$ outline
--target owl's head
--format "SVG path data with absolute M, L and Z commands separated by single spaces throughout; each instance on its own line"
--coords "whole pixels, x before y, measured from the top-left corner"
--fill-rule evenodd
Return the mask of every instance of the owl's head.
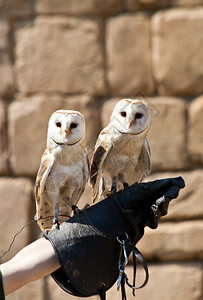
M 151 118 L 150 110 L 148 106 L 145 102 L 141 100 L 127 99 L 121 99 L 116 105 L 111 116 L 111 120 L 118 131 L 122 133 L 139 134 L 148 130 L 150 126 Z
M 77 143 L 84 137 L 85 133 L 85 121 L 83 116 L 80 112 L 71 110 L 58 110 L 51 115 L 48 126 L 48 139 L 55 143 L 59 145 L 73 145 Z

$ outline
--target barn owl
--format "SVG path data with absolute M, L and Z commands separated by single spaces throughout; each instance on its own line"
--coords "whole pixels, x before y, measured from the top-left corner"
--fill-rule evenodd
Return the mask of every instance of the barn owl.
M 146 136 L 150 128 L 151 118 L 150 110 L 147 104 L 143 100 L 123 99 L 118 102 L 115 107 L 111 116 L 109 124 L 100 132 L 95 147 L 90 170 L 90 178 L 89 182 L 92 188 L 93 201 L 99 201 L 109 194 L 115 193 L 117 189 L 125 188 L 130 184 L 137 182 L 141 182 L 145 176 L 149 174 L 151 169 L 150 156 L 150 151 Z
M 47 147 L 41 159 L 41 164 L 37 174 L 35 191 L 36 199 L 37 222 L 42 231 L 48 231 L 54 228 L 57 228 L 59 223 L 68 218 L 71 214 L 72 210 L 72 206 L 77 204 L 85 188 L 86 182 L 88 181 L 89 175 L 87 152 L 85 146 L 85 121 L 83 116 L 80 112 L 71 110 L 58 110 L 52 114 L 48 124 L 47 143 Z

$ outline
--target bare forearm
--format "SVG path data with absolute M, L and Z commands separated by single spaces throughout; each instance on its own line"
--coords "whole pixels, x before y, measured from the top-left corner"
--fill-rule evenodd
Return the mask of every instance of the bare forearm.
M 3 278 L 3 282 L 5 295 L 7 295 L 18 289 L 28 283 L 34 281 L 43 277 L 51 273 L 60 267 L 60 266 L 56 257 L 53 249 L 49 241 L 44 238 L 41 238 L 24 248 L 15 256 L 9 261 L 5 263 L 0 266 Z

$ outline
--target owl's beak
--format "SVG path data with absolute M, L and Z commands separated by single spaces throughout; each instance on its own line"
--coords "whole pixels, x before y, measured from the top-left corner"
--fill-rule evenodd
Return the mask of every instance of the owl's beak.
M 130 122 L 129 123 L 129 128 L 131 128 L 131 126 L 135 124 L 135 120 L 134 120 Z
M 64 130 L 64 134 L 66 138 L 69 134 L 71 132 L 69 131 L 71 130 Z

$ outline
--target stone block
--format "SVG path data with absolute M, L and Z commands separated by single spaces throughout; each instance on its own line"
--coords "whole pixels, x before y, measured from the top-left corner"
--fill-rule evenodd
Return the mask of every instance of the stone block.
M 203 164 L 203 124 L 202 120 L 203 108 L 203 96 L 198 97 L 198 98 L 191 102 L 188 109 L 188 150 L 190 157 L 194 162 Z
M 155 300 L 159 299 L 170 300 L 178 299 L 179 300 L 200 300 L 202 295 L 202 278 L 203 272 L 201 263 L 171 263 L 169 264 L 163 263 L 159 264 L 150 264 L 148 265 L 150 276 L 148 284 L 142 289 L 135 291 L 136 299 L 141 300 L 149 300 L 147 299 Z M 64 299 L 73 300 L 76 298 L 66 293 L 56 285 L 52 278 L 49 278 L 48 281 L 49 290 L 49 294 L 50 300 L 54 300 L 59 298 L 62 300 Z M 121 298 L 121 290 L 117 291 L 117 282 L 107 292 L 107 299 L 116 300 Z M 144 273 L 139 266 L 137 272 L 137 277 L 136 282 L 138 285 L 143 281 Z M 128 265 L 125 270 L 128 277 L 131 284 L 132 282 L 133 274 L 133 270 L 132 266 Z M 132 294 L 132 290 L 126 285 L 126 293 L 127 299 L 134 299 Z M 87 299 L 94 300 L 98 299 L 98 296 L 94 296 Z M 83 300 L 79 296 L 78 300 Z
M 148 135 L 148 139 L 151 150 L 152 166 L 152 171 L 159 170 L 177 170 L 186 168 L 188 163 L 187 155 L 186 150 L 186 106 L 185 102 L 181 99 L 177 98 L 161 97 L 149 98 L 149 106 L 151 106 L 152 114 L 151 128 Z
M 119 98 L 115 97 L 116 98 L 111 98 L 106 100 L 102 102 L 101 109 L 101 129 L 108 125 L 108 124 L 110 120 L 111 115 L 117 102 L 121 100 L 123 98 Z
M 103 63 L 103 51 L 101 41 L 101 29 L 97 21 L 70 17 L 39 17 L 32 21 L 18 23 L 15 29 L 15 40 L 16 46 L 15 50 L 16 60 L 15 68 L 18 87 L 21 92 L 26 93 L 42 92 L 79 93 L 101 94 L 105 93 L 105 89 Z
M 12 69 L 12 68 L 9 55 L 10 48 L 9 50 L 9 31 L 10 29 L 8 23 L 4 21 L 0 21 L 0 58 L 1 56 L 0 65 L 0 73 L 4 75 L 2 77 L 1 75 L 0 86 L 0 96 L 6 98 L 8 98 L 12 96 L 14 91 L 14 87 Z
M 135 299 L 138 300 L 175 300 L 173 299 L 182 300 L 200 300 L 203 294 L 202 287 L 202 278 L 203 272 L 202 267 L 202 263 L 197 263 L 172 263 L 168 264 L 164 263 L 158 264 L 149 264 L 148 266 L 150 274 L 149 281 L 147 285 L 143 288 L 135 291 Z M 121 292 L 116 290 L 115 284 L 107 293 L 107 299 L 116 300 L 121 298 Z M 142 272 L 144 276 L 144 271 L 138 268 L 137 273 L 137 284 L 142 283 Z M 132 283 L 133 274 L 132 273 L 132 266 L 128 266 L 126 270 L 130 283 Z M 132 294 L 132 290 L 127 286 L 126 287 L 127 299 L 134 299 Z
M 198 8 L 196 9 L 174 9 L 167 11 L 156 13 L 152 19 L 152 59 L 153 71 L 158 88 L 159 93 L 165 95 L 189 95 L 198 94 L 203 92 L 203 66 L 201 62 L 203 61 L 203 52 L 199 50 L 203 47 L 203 37 L 202 33 L 203 21 L 203 8 Z
M 174 221 L 182 220 L 186 220 L 203 219 L 203 203 L 202 199 L 203 191 L 203 171 L 200 169 L 196 169 L 191 171 L 185 171 L 166 173 L 156 173 L 151 175 L 147 177 L 147 181 L 151 181 L 158 179 L 168 178 L 182 176 L 185 182 L 185 188 L 180 191 L 178 198 L 170 202 L 170 204 L 167 216 L 164 217 L 160 220 L 176 220 Z
M 25 0 L 14 0 L 16 1 L 10 0 L 0 0 L 0 6 L 1 14 L 5 17 L 14 17 L 27 16 L 33 13 L 34 12 L 33 7 L 33 1 Z
M 67 293 L 62 289 L 58 286 L 51 276 L 47 277 L 46 279 L 47 295 L 49 300 L 54 300 L 58 299 L 63 300 L 75 300 L 76 298 L 76 297 L 71 295 Z M 89 300 L 98 300 L 98 296 L 91 296 L 93 297 L 88 297 Z M 81 297 L 77 297 L 77 300 L 83 300 L 85 299 Z
M 113 14 L 117 13 L 121 11 L 122 5 L 121 0 L 82 0 L 84 1 L 76 0 L 71 0 L 67 1 L 65 0 L 61 0 L 57 1 L 57 6 L 55 0 L 37 0 L 35 6 L 37 13 L 48 13 L 55 14 L 64 13 L 76 15 L 84 14 L 91 15 L 106 15 Z
M 128 10 L 132 10 L 132 11 L 136 10 L 145 9 L 150 9 L 163 8 L 168 6 L 170 0 L 127 0 L 127 2 L 126 6 Z
M 81 209 L 83 209 L 86 204 L 92 205 L 93 204 L 92 197 L 91 187 L 90 187 L 89 183 L 87 183 L 85 189 L 85 190 L 80 199 L 78 203 L 78 207 Z
M 7 138 L 6 119 L 6 109 L 3 101 L 1 99 L 0 101 L 0 174 L 4 174 L 4 175 L 8 173 L 8 164 L 7 162 L 8 158 L 7 145 Z
M 203 259 L 203 245 L 202 241 L 203 231 L 203 220 L 194 220 L 192 221 L 188 221 L 175 223 L 171 222 L 160 223 L 158 228 L 154 230 L 146 228 L 144 237 L 140 240 L 137 246 L 147 260 L 174 261 L 178 260 L 180 261 L 184 260 Z
M 134 14 L 130 15 L 122 15 L 110 18 L 106 25 L 106 44 L 107 66 L 107 78 L 111 93 L 117 96 L 124 95 L 128 97 L 133 97 L 137 92 L 141 91 L 145 94 L 150 95 L 154 93 L 154 85 L 152 76 L 151 63 L 150 28 L 149 18 L 143 14 Z
M 191 6 L 202 5 L 203 3 L 203 1 L 201 0 L 169 0 L 170 4 L 176 6 Z
M 44 284 L 43 279 L 40 279 L 31 283 L 30 283 L 16 291 L 6 297 L 6 300 L 37 300 L 44 300 L 44 292 L 43 294 Z
M 0 215 L 0 227 L 1 235 L 0 254 L 2 255 L 9 247 L 13 239 L 15 234 L 25 225 L 29 222 L 29 211 L 31 206 L 32 198 L 32 193 L 33 189 L 31 181 L 25 178 L 15 178 L 17 179 L 2 177 L 0 179 L 0 208 L 1 206 Z M 1 259 L 1 262 L 7 261 L 11 258 L 29 242 L 29 227 L 26 227 L 16 238 L 12 246 L 10 251 Z

